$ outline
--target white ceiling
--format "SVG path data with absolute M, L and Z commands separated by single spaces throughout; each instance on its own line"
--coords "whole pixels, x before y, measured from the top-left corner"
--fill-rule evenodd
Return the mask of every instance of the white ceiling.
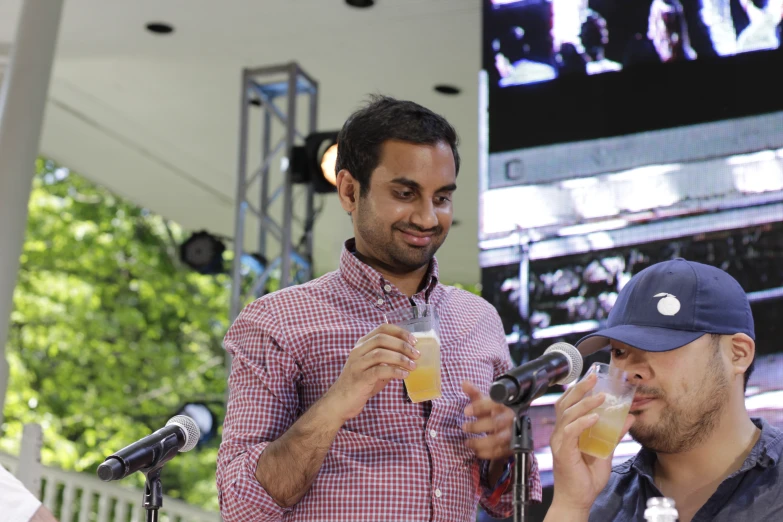
M 294 60 L 320 83 L 319 130 L 337 129 L 368 93 L 379 92 L 416 101 L 446 116 L 456 127 L 462 139 L 463 166 L 455 199 L 455 216 L 460 222 L 438 255 L 444 281 L 474 283 L 479 281 L 477 237 L 477 86 L 480 63 L 480 0 L 378 0 L 372 9 L 355 9 L 338 0 L 66 0 L 40 152 L 122 195 L 189 228 L 233 236 L 233 212 L 238 146 L 239 83 L 241 68 L 281 64 Z M 315 228 L 315 261 L 318 274 L 335 268 L 343 240 L 351 235 L 350 223 L 332 195 Z M 22 0 L 0 1 L 0 50 L 13 39 Z M 152 35 L 143 27 L 154 20 L 173 24 L 176 32 L 166 36 Z M 451 98 L 432 91 L 438 82 L 460 86 L 463 94 Z

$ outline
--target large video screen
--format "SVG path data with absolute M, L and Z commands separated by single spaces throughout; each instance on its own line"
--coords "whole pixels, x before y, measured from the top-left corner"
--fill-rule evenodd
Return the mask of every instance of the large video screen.
M 781 47 L 783 0 L 484 0 L 483 37 L 483 69 L 488 73 L 490 152 L 609 137 L 723 120 L 783 110 L 783 104 L 775 78 L 783 63 Z
M 780 45 L 783 0 L 740 1 L 720 0 L 658 0 L 646 1 L 600 0 L 491 0 L 494 17 L 489 36 L 499 88 L 545 81 L 572 74 L 592 75 L 614 72 L 642 64 L 665 63 L 730 56 L 748 52 L 779 49 Z

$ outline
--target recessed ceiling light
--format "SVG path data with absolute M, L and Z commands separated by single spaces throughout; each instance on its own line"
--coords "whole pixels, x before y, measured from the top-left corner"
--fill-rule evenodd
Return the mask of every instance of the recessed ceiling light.
M 374 6 L 374 0 L 345 0 L 348 5 L 352 7 L 361 8 L 368 8 Z
M 174 30 L 173 26 L 169 24 L 160 22 L 151 22 L 146 25 L 146 29 L 150 32 L 157 34 L 171 34 Z
M 452 85 L 443 84 L 439 84 L 434 87 L 434 90 L 437 92 L 446 95 L 457 95 L 461 93 L 461 89 L 457 87 Z

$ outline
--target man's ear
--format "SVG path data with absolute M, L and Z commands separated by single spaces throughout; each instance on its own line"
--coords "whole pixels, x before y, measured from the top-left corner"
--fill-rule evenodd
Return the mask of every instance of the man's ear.
M 731 336 L 731 346 L 730 361 L 733 367 L 733 373 L 743 375 L 747 371 L 754 359 L 755 355 L 755 342 L 747 335 L 743 333 L 738 333 Z
M 356 207 L 356 202 L 359 196 L 359 182 L 351 174 L 348 170 L 343 169 L 338 172 L 336 180 L 336 185 L 339 199 L 343 208 L 348 214 L 352 214 Z

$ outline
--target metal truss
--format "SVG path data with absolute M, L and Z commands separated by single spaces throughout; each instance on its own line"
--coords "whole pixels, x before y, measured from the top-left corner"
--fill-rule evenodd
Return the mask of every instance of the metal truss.
M 290 171 L 293 146 L 317 129 L 318 84 L 294 62 L 284 65 L 244 69 L 242 74 L 239 159 L 238 168 L 230 317 L 231 322 L 238 316 L 244 303 L 263 294 L 270 276 L 279 272 L 281 288 L 311 279 L 313 247 L 312 229 L 315 218 L 315 193 L 311 183 L 294 185 Z M 260 164 L 252 168 L 249 164 L 249 138 L 251 127 L 259 116 L 261 121 Z M 299 220 L 301 230 L 293 230 L 296 219 L 294 205 L 295 189 L 305 192 L 304 218 Z M 307 128 L 297 127 L 299 100 L 306 100 Z M 270 211 L 275 204 L 282 205 L 282 221 L 275 220 Z M 253 239 L 248 220 L 253 218 L 257 219 L 257 243 Z M 248 277 L 252 279 L 249 291 L 245 291 Z M 273 177 L 280 181 L 277 187 L 272 188 Z M 273 137 L 281 136 L 273 146 Z M 293 236 L 301 231 L 301 240 Z M 272 244 L 269 235 L 276 241 Z

